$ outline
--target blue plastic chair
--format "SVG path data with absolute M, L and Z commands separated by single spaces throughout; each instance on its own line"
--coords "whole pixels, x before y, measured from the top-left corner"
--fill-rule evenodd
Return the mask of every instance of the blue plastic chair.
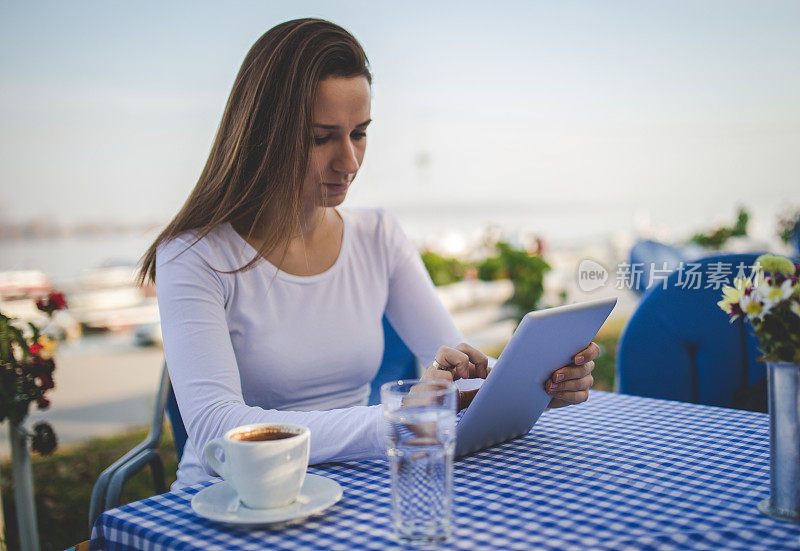
M 383 320 L 384 339 L 385 343 L 383 356 L 379 370 L 372 382 L 368 404 L 373 405 L 381 403 L 380 394 L 380 386 L 387 382 L 418 377 L 417 363 L 414 356 L 396 332 L 384 315 Z
M 652 240 L 642 240 L 634 244 L 629 254 L 629 258 L 631 266 L 631 289 L 640 294 L 646 291 L 650 286 L 650 279 L 653 269 L 660 270 L 664 269 L 672 271 L 677 268 L 680 263 L 685 260 L 683 253 L 676 247 Z M 656 286 L 661 281 L 657 280 L 653 282 Z
M 758 254 L 731 254 L 711 256 L 684 265 L 684 269 L 673 272 L 665 281 L 666 287 L 658 285 L 648 290 L 624 329 L 618 348 L 617 381 L 619 390 L 624 393 L 726 407 L 746 407 L 749 391 L 754 391 L 765 378 L 765 365 L 755 359 L 760 355 L 755 337 L 740 319 L 730 324 L 729 316 L 717 306 L 722 294 L 721 288 L 707 287 L 714 273 L 719 274 L 720 263 L 731 267 L 731 273 L 724 280 L 724 284 L 731 285 L 741 263 L 747 266 L 745 272 L 747 276 Z M 695 272 L 700 274 L 701 288 L 695 290 L 686 269 L 696 264 Z
M 790 244 L 793 248 L 796 255 L 800 255 L 800 218 L 795 224 L 790 240 Z
M 176 398 L 172 387 L 170 383 L 166 405 L 166 413 L 169 420 L 174 442 L 175 450 L 178 461 L 182 458 L 182 456 L 188 436 L 186 429 L 179 411 Z M 164 368 L 166 371 L 166 363 Z
M 154 493 L 162 493 L 167 491 L 163 463 L 157 449 L 161 439 L 165 412 L 170 422 L 177 458 L 181 459 L 188 436 L 179 411 L 178 406 L 165 363 L 155 405 L 153 420 L 150 431 L 145 440 L 101 473 L 93 489 L 90 506 L 89 521 L 89 531 L 103 510 L 119 506 L 124 485 L 135 474 L 149 466 L 153 477 Z M 383 323 L 385 346 L 381 365 L 377 374 L 371 385 L 370 404 L 380 403 L 380 387 L 384 382 L 400 379 L 417 377 L 417 365 L 414 356 L 384 316 Z

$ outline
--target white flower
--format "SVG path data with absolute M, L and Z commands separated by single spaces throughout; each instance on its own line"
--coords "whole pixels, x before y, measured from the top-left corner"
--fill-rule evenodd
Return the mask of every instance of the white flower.
M 740 306 L 745 315 L 751 319 L 762 318 L 772 308 L 773 304 L 765 304 L 760 301 L 758 295 L 755 293 L 751 293 L 742 297 L 740 301 Z
M 800 317 L 800 302 L 794 301 L 793 300 L 790 304 L 790 309 L 793 313 L 799 317 Z
M 723 299 L 717 303 L 720 308 L 728 314 L 732 316 L 731 323 L 738 317 L 733 310 L 734 305 L 738 305 L 743 293 L 737 290 L 736 288 L 728 286 L 723 286 Z
M 763 284 L 765 280 L 765 276 L 763 270 L 759 265 L 753 278 L 752 283 L 753 288 L 757 288 Z
M 734 278 L 734 286 L 739 293 L 740 298 L 744 293 L 744 291 L 748 288 L 754 287 L 753 281 L 747 277 L 740 278 Z
M 767 281 L 765 281 L 756 289 L 755 294 L 757 294 L 759 299 L 770 309 L 793 295 L 794 288 L 791 281 L 787 279 L 779 286 L 772 285 Z

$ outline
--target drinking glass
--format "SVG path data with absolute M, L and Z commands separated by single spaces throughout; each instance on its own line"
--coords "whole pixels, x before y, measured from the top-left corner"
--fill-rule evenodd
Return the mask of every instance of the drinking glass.
M 391 475 L 392 512 L 395 534 L 402 543 L 421 545 L 439 543 L 448 539 L 452 530 L 453 463 L 457 402 L 457 388 L 451 381 L 423 380 L 414 379 L 385 383 L 381 388 L 387 450 Z

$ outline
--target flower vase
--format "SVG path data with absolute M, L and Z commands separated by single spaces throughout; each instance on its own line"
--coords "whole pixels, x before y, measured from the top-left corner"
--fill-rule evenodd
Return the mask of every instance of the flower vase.
M 793 522 L 800 522 L 800 365 L 784 362 L 767 362 L 768 393 L 770 424 L 770 496 L 758 504 L 759 509 L 762 513 L 775 519 Z
M 34 497 L 32 470 L 28 446 L 28 439 L 22 424 L 10 421 L 9 431 L 12 459 L 12 473 L 14 486 L 15 500 L 20 546 L 21 551 L 40 551 Z

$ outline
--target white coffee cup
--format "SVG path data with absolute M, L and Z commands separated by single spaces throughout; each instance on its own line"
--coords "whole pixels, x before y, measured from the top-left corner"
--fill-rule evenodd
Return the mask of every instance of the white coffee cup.
M 261 509 L 285 506 L 296 500 L 304 480 L 309 460 L 310 430 L 305 426 L 279 423 L 263 423 L 240 426 L 230 430 L 223 437 L 212 440 L 205 446 L 204 453 L 207 462 L 237 493 L 241 502 L 249 508 Z M 292 436 L 278 439 L 249 439 L 277 433 L 292 434 Z M 223 454 L 222 460 L 218 456 L 220 450 Z

